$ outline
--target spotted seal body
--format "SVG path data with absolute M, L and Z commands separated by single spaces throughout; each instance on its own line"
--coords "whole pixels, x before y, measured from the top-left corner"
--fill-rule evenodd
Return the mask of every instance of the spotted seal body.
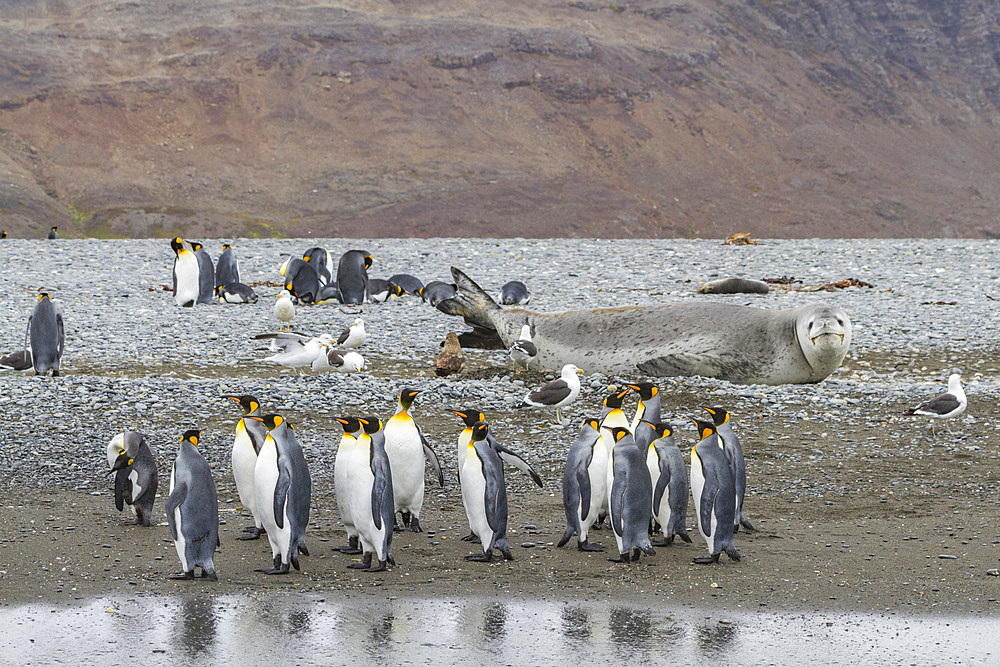
M 457 290 L 456 296 L 441 302 L 437 307 L 447 314 L 462 315 L 470 324 L 495 330 L 500 339 L 508 346 L 518 339 L 523 324 L 530 324 L 537 351 L 533 367 L 554 370 L 570 363 L 592 372 L 628 374 L 638 371 L 653 376 L 679 376 L 698 375 L 746 384 L 814 383 L 823 380 L 840 365 L 851 343 L 851 323 L 845 311 L 838 307 L 820 302 L 786 310 L 772 310 L 720 303 L 691 302 L 646 306 L 572 310 L 552 313 L 538 313 L 523 309 L 502 309 L 477 284 L 457 268 L 451 268 Z

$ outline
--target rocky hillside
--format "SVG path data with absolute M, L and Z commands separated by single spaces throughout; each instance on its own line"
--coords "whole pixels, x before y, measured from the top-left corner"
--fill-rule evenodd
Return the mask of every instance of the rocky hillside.
M 423 0 L 263 3 L 241 0 L 208 3 L 69 0 L 0 0 L 0 226 L 17 236 L 37 236 L 54 224 L 70 235 L 221 235 L 718 237 L 744 230 L 758 236 L 997 236 L 999 224 L 1000 5 L 968 0 L 749 0 L 620 2 Z

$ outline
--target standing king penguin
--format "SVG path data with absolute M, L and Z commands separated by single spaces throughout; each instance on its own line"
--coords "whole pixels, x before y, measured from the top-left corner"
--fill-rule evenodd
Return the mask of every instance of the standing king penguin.
M 272 549 L 273 567 L 256 570 L 271 575 L 288 573 L 290 564 L 299 570 L 298 554 L 309 555 L 305 542 L 305 530 L 308 525 L 311 499 L 311 478 L 301 447 L 296 439 L 291 425 L 280 415 L 247 416 L 243 418 L 262 422 L 268 431 L 257 457 L 254 478 L 254 486 L 258 511 Z
M 756 530 L 743 510 L 746 487 L 746 466 L 743 451 L 739 440 L 732 428 L 731 415 L 724 408 L 703 408 L 711 415 L 719 437 L 721 446 L 732 471 L 735 485 L 736 497 L 736 510 L 734 531 L 738 531 L 740 526 L 749 531 Z
M 26 335 L 26 350 L 29 338 L 32 364 L 36 375 L 45 374 L 51 369 L 53 377 L 59 376 L 60 362 L 64 348 L 65 340 L 63 316 L 60 308 L 51 302 L 48 293 L 39 293 L 38 299 L 28 320 Z
M 629 421 L 622 408 L 623 400 L 630 390 L 628 386 L 605 397 L 602 402 L 602 411 L 600 432 L 601 436 L 595 448 L 595 456 L 599 455 L 603 462 L 596 464 L 594 474 L 608 480 L 610 472 L 609 466 L 610 458 L 615 442 L 611 431 L 613 427 L 629 428 Z M 594 528 L 599 530 L 609 511 L 608 494 L 608 488 L 605 481 L 601 481 L 599 489 L 595 487 L 592 491 L 600 491 L 601 508 Z
M 363 427 L 359 419 L 355 417 L 335 418 L 343 426 L 344 432 L 339 443 L 335 460 L 334 475 L 334 490 L 338 509 L 348 537 L 348 545 L 332 548 L 336 551 L 350 555 L 362 554 L 362 550 L 359 545 L 359 533 L 354 523 L 353 512 L 351 507 L 352 495 L 349 486 L 351 478 L 351 471 L 354 464 L 353 459 L 361 449 L 357 439 L 362 435 Z
M 373 264 L 372 254 L 364 250 L 349 250 L 342 255 L 338 263 L 337 276 L 337 285 L 339 292 L 339 298 L 342 304 L 349 305 L 360 305 L 368 301 L 369 294 L 368 287 L 368 276 L 367 271 Z
M 473 532 L 478 536 L 482 546 L 482 553 L 469 554 L 464 558 L 469 561 L 491 562 L 493 548 L 497 548 L 506 560 L 514 560 L 506 539 L 508 508 L 502 463 L 496 451 L 487 441 L 488 425 L 480 421 L 472 429 L 472 434 L 462 468 L 462 491 L 463 503 Z
M 609 560 L 622 563 L 639 560 L 640 554 L 655 555 L 655 551 L 650 543 L 648 531 L 652 498 L 652 488 L 644 457 L 627 427 L 614 426 L 610 430 L 614 443 L 609 462 L 607 476 L 608 499 L 612 528 L 618 547 L 619 558 Z
M 651 381 L 641 383 L 626 383 L 626 387 L 636 391 L 639 395 L 639 400 L 635 414 L 630 425 L 630 429 L 634 435 L 638 444 L 642 447 L 637 430 L 641 421 L 645 421 L 653 424 L 660 423 L 660 398 L 658 388 Z
M 59 238 L 57 231 L 58 227 L 53 225 L 48 233 L 47 239 L 54 240 Z
M 351 563 L 348 567 L 374 572 L 384 571 L 388 565 L 395 565 L 391 547 L 394 517 L 393 483 L 390 465 L 385 449 L 385 438 L 381 421 L 377 417 L 359 418 L 363 431 L 357 439 L 358 454 L 350 459 L 352 466 L 349 472 L 348 489 L 351 494 L 350 506 L 354 523 L 359 535 L 364 555 L 361 562 Z M 373 556 L 377 563 L 373 565 Z
M 714 424 L 693 419 L 699 431 L 699 441 L 692 450 L 690 483 L 700 533 L 705 540 L 710 556 L 695 557 L 694 562 L 700 564 L 718 563 L 722 550 L 734 561 L 739 561 L 740 557 L 733 542 L 736 504 L 735 484 L 730 466 L 722 450 Z
M 671 546 L 675 535 L 680 536 L 682 540 L 688 543 L 692 541 L 686 530 L 686 520 L 689 491 L 689 482 L 682 454 L 676 445 L 671 430 L 667 424 L 644 422 L 653 434 L 653 439 L 646 447 L 646 463 L 653 491 L 652 506 L 653 521 L 660 527 L 664 539 L 659 542 L 652 542 L 653 546 Z
M 166 502 L 166 512 L 169 528 L 181 565 L 181 573 L 170 575 L 170 579 L 194 579 L 194 567 L 202 567 L 202 576 L 212 581 L 218 581 L 214 566 L 214 553 L 219 544 L 218 530 L 219 526 L 217 493 L 209 465 L 197 449 L 202 430 L 188 430 L 183 434 L 178 452 L 171 471 L 170 492 Z
M 262 422 L 246 418 L 260 416 L 260 404 L 253 395 L 224 395 L 223 397 L 237 402 L 244 411 L 244 417 L 237 422 L 231 458 L 231 465 L 238 493 L 242 506 L 251 513 L 255 525 L 243 528 L 244 535 L 237 537 L 238 540 L 257 540 L 264 531 L 257 506 L 254 481 L 257 456 L 267 436 L 267 431 Z
M 116 509 L 121 512 L 127 503 L 136 517 L 132 525 L 151 526 L 152 511 L 158 484 L 157 468 L 154 454 L 146 443 L 142 434 L 132 431 L 126 431 L 116 435 L 110 442 L 107 449 L 109 465 L 112 471 L 116 472 L 114 489 Z
M 215 291 L 215 275 L 214 266 L 211 257 L 200 242 L 196 241 L 188 241 L 189 244 L 196 257 L 199 267 L 199 291 L 197 303 L 201 304 L 208 303 L 213 303 L 213 298 Z
M 424 470 L 425 460 L 430 463 L 436 474 L 440 486 L 444 487 L 444 478 L 437 455 L 408 411 L 419 393 L 417 389 L 403 388 L 399 394 L 396 412 L 386 423 L 384 428 L 385 448 L 392 471 L 393 493 L 395 512 L 401 513 L 402 526 L 414 532 L 422 532 L 419 518 L 424 496 Z
M 588 419 L 583 422 L 579 435 L 569 450 L 563 478 L 563 499 L 567 522 L 567 527 L 557 546 L 562 548 L 574 534 L 578 537 L 578 550 L 583 551 L 603 551 L 603 546 L 588 543 L 588 531 L 596 521 L 603 504 L 600 495 L 594 493 L 594 488 L 605 489 L 606 482 L 607 458 L 603 465 L 599 465 L 600 458 L 594 448 L 600 437 L 600 424 L 598 419 Z M 599 475 L 599 481 L 594 478 Z
M 199 262 L 195 254 L 184 247 L 184 242 L 179 236 L 171 240 L 171 246 L 175 253 L 172 275 L 173 279 L 173 294 L 176 306 L 193 307 L 198 300 L 200 287 L 200 273 Z
M 219 257 L 215 267 L 215 286 L 216 290 L 232 283 L 240 283 L 239 265 L 232 248 L 231 244 L 223 244 L 223 250 Z

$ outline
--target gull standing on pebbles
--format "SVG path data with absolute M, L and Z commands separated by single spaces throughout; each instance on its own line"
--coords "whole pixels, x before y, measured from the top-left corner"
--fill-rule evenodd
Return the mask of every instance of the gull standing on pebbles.
M 524 398 L 521 408 L 533 407 L 538 408 L 556 408 L 556 422 L 562 424 L 560 408 L 569 404 L 576 400 L 581 390 L 581 385 L 577 375 L 584 372 L 571 363 L 562 367 L 560 378 L 549 382 L 541 387 L 529 392 Z
M 904 415 L 909 416 L 917 415 L 926 416 L 936 419 L 948 419 L 960 416 L 967 409 L 967 398 L 961 383 L 960 374 L 954 373 L 949 376 L 947 391 L 927 400 L 908 410 Z M 934 433 L 932 421 L 931 428 L 932 434 Z
M 277 348 L 277 353 L 264 359 L 294 369 L 299 375 L 304 374 L 302 368 L 311 365 L 320 358 L 325 358 L 327 350 L 332 346 L 333 340 L 329 334 L 311 338 L 305 335 L 293 332 L 281 332 L 256 335 L 253 340 L 271 340 L 271 349 Z
M 357 318 L 350 327 L 343 329 L 336 343 L 348 348 L 358 348 L 366 342 L 367 336 L 362 318 Z
M 527 368 L 528 364 L 534 359 L 537 354 L 537 349 L 532 341 L 530 325 L 526 324 L 522 326 L 519 339 L 512 344 L 509 349 L 509 356 L 514 363 L 522 367 Z
M 282 290 L 276 299 L 278 299 L 273 308 L 274 317 L 281 323 L 288 326 L 283 326 L 279 323 L 279 331 L 283 330 L 290 329 L 290 323 L 295 314 L 295 308 L 291 298 L 291 293 L 287 290 Z

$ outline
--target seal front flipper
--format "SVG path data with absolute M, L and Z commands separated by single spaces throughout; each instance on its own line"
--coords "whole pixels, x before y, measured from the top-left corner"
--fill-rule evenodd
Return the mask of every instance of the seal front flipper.
M 748 375 L 754 369 L 741 369 L 740 364 L 725 360 L 719 356 L 703 353 L 678 352 L 664 355 L 646 360 L 637 364 L 636 368 L 641 372 L 651 376 L 663 377 L 701 375 L 707 377 L 723 377 L 736 382 L 735 378 Z

